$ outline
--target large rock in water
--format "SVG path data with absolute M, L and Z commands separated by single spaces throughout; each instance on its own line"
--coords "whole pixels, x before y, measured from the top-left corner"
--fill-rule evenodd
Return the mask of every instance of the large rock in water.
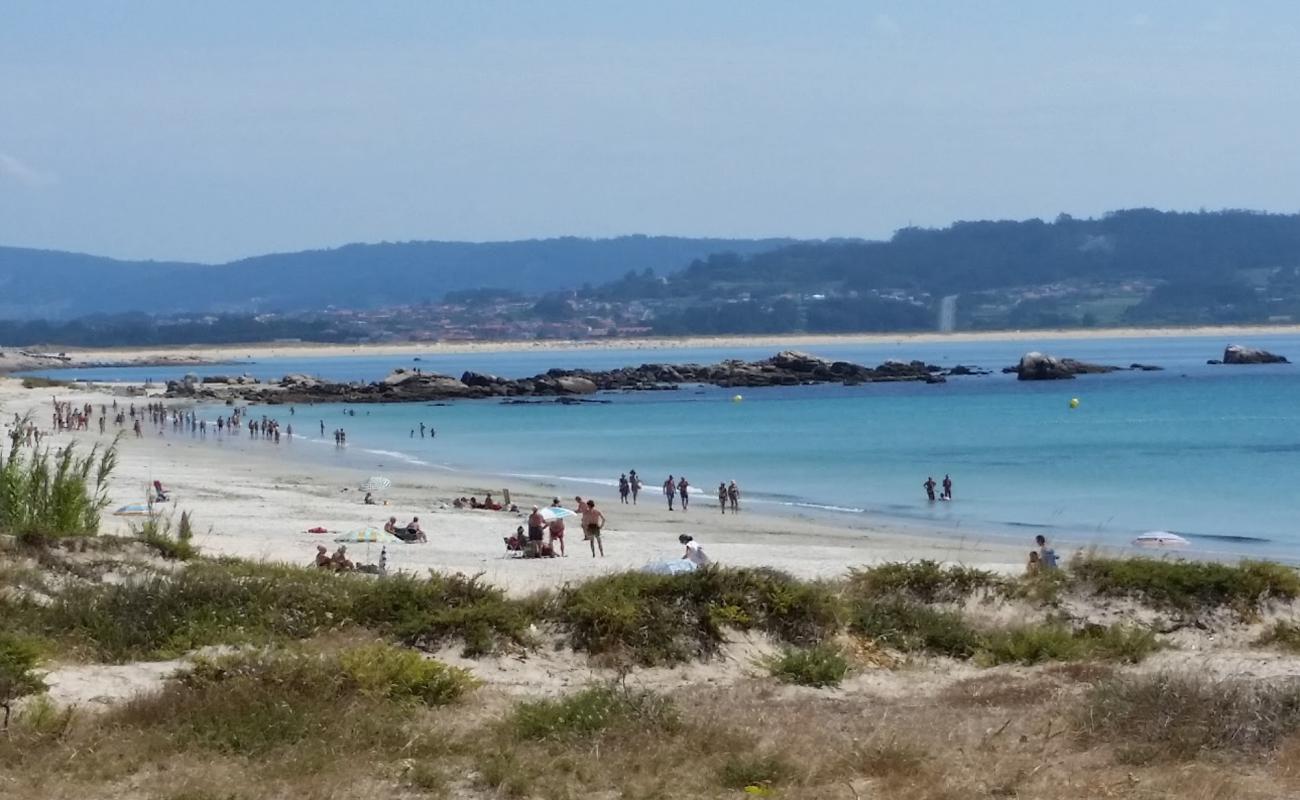
M 1255 364 L 1278 363 L 1289 363 L 1286 357 L 1274 354 L 1265 350 L 1237 345 L 1230 345 L 1225 348 L 1222 364 Z
M 1098 374 L 1116 371 L 1119 367 L 1089 363 L 1067 358 L 1058 358 L 1035 351 L 1023 355 L 1017 367 L 1003 372 L 1014 371 L 1020 380 L 1042 380 L 1071 379 L 1080 374 Z
M 1019 380 L 1043 380 L 1074 379 L 1074 373 L 1068 369 L 1065 363 L 1060 359 L 1035 351 L 1024 354 L 1015 370 Z

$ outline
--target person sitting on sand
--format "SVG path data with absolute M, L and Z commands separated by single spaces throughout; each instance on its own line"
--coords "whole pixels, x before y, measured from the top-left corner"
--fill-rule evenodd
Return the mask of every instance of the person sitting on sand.
M 395 516 L 390 516 L 389 520 L 384 524 L 384 532 L 395 535 L 399 535 Z
M 1034 550 L 1029 552 L 1026 567 L 1026 575 L 1030 577 L 1037 576 L 1040 572 L 1040 559 L 1038 551 Z
M 601 537 L 606 520 L 603 514 L 596 507 L 595 500 L 587 500 L 585 509 L 582 514 L 582 524 L 585 538 L 590 543 L 593 559 L 598 547 L 602 558 L 604 557 L 603 544 Z
M 496 511 L 500 511 L 503 507 L 499 504 L 494 502 L 490 493 L 485 493 L 485 497 L 482 506 L 484 509 Z
M 698 542 L 695 542 L 692 536 L 683 534 L 678 537 L 680 543 L 684 545 L 686 549 L 682 559 L 688 560 L 697 567 L 706 567 L 712 564 L 712 560 L 707 556 Z
M 376 502 L 374 498 L 372 493 L 368 491 L 365 495 L 363 499 L 363 503 L 367 505 L 376 505 Z
M 355 569 L 353 562 L 347 558 L 346 551 L 347 549 L 345 545 L 341 545 L 330 558 L 332 568 L 336 571 L 351 571 Z
M 405 527 L 406 535 L 405 540 L 409 542 L 426 542 L 427 540 L 425 533 L 422 529 L 418 517 L 413 517 L 412 521 Z
M 329 569 L 332 565 L 331 557 L 328 554 L 326 546 L 322 545 L 317 545 L 317 549 L 314 564 L 318 568 Z
M 466 506 L 466 502 L 464 498 L 458 497 L 453 500 L 452 506 L 457 509 L 461 509 Z
M 1038 547 L 1039 561 L 1041 570 L 1048 571 L 1054 570 L 1058 568 L 1058 559 L 1054 549 L 1050 548 L 1044 535 L 1040 534 L 1035 537 L 1035 541 Z

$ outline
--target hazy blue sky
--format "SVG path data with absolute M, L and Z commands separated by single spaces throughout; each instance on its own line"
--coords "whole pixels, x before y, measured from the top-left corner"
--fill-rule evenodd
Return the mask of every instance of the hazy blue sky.
M 0 242 L 135 257 L 211 260 L 364 240 L 493 239 L 639 232 L 731 236 L 884 236 L 905 224 L 940 225 L 958 219 L 1096 214 L 1115 207 L 1300 209 L 1300 5 L 1293 2 L 762 2 L 580 2 L 576 0 L 425 2 L 4 1 L 0 9 Z

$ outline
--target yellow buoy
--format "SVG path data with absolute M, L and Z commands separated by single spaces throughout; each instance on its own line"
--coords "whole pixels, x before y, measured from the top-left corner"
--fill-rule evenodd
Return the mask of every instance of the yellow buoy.
M 1077 398 L 1072 398 L 1069 402 L 1069 407 L 1072 409 L 1078 408 L 1080 404 L 1080 400 Z
M 742 395 L 738 394 L 733 396 L 732 400 L 735 404 L 743 401 Z

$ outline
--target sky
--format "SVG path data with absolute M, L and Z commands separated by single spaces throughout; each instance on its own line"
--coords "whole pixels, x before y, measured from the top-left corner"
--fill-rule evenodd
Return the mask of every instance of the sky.
M 599 0 L 300 1 L 86 0 L 74 4 L 4 0 L 0 23 L 0 244 L 81 251 L 117 257 L 216 262 L 268 252 L 330 247 L 354 241 L 487 240 L 642 233 L 700 236 L 886 237 L 904 225 L 941 226 L 956 220 L 1096 215 L 1117 208 L 1300 210 L 1300 3 L 1282 2 L 878 2 L 843 0 L 615 3 Z

